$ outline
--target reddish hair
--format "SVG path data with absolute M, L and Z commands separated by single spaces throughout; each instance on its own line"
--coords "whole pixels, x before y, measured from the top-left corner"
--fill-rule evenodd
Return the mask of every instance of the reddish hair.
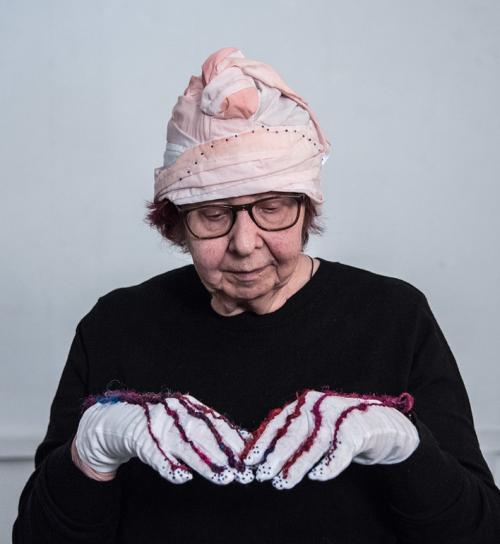
M 152 201 L 146 201 L 146 207 L 148 211 L 144 221 L 150 226 L 158 230 L 162 237 L 185 253 L 189 252 L 186 242 L 185 226 L 177 209 L 171 201 L 166 199 L 160 200 L 156 198 Z M 304 206 L 305 210 L 302 231 L 302 248 L 304 249 L 309 239 L 310 234 L 322 234 L 325 227 L 318 222 L 318 214 L 310 198 L 306 195 L 304 202 Z

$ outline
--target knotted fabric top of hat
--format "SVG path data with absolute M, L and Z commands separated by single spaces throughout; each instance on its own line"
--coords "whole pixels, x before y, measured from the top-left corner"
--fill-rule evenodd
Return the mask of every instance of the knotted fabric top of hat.
M 320 171 L 330 152 L 331 145 L 319 125 L 317 118 L 306 102 L 286 84 L 271 66 L 261 62 L 245 58 L 241 51 L 235 48 L 223 48 L 210 55 L 203 64 L 201 76 L 192 76 L 183 96 L 179 96 L 167 126 L 167 141 L 163 166 L 155 169 L 155 197 L 172 201 L 176 205 L 275 191 L 307 193 L 317 208 L 324 202 L 320 184 Z

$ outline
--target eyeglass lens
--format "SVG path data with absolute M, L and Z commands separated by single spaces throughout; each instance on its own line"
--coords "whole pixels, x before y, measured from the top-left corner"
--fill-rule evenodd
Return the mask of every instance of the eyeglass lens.
M 297 218 L 299 207 L 299 203 L 296 198 L 285 196 L 279 196 L 255 202 L 252 209 L 254 221 L 258 227 L 267 230 L 282 230 L 293 225 Z M 191 232 L 196 236 L 201 238 L 222 236 L 229 232 L 232 222 L 232 212 L 231 208 L 220 205 L 209 205 L 191 210 L 186 213 L 186 219 Z

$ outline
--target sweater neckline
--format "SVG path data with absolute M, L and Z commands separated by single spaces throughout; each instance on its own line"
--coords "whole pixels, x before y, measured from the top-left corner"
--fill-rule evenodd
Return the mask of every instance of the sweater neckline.
M 294 317 L 297 311 L 307 304 L 312 304 L 316 298 L 322 294 L 326 286 L 327 281 L 333 267 L 337 267 L 340 263 L 337 261 L 328 261 L 318 257 L 313 257 L 320 261 L 320 265 L 311 279 L 288 299 L 285 304 L 273 312 L 265 314 L 259 314 L 249 311 L 233 316 L 223 316 L 217 313 L 212 307 L 210 303 L 211 298 L 210 294 L 202 284 L 193 266 L 193 270 L 197 277 L 199 284 L 205 293 L 203 304 L 205 309 L 204 318 L 208 322 L 216 323 L 217 325 L 229 330 L 239 330 L 243 329 L 248 330 L 274 327 L 288 321 Z

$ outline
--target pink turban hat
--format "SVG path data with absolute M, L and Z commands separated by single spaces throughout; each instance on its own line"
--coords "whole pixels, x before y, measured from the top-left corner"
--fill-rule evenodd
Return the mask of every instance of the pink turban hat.
M 167 141 L 163 166 L 155 169 L 155 197 L 169 200 L 177 205 L 275 191 L 306 193 L 319 211 L 323 196 L 320 186 L 320 171 L 330 152 L 330 143 L 321 129 L 315 115 L 306 102 L 286 84 L 272 67 L 262 62 L 245 58 L 241 51 L 235 48 L 223 48 L 210 55 L 203 64 L 201 76 L 192 76 L 183 96 L 179 96 L 167 126 Z

